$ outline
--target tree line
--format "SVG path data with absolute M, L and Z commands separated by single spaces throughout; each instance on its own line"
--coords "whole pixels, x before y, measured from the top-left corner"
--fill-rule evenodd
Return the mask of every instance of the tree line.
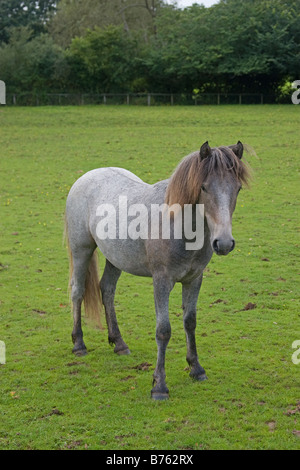
M 239 92 L 274 93 L 279 97 L 290 92 L 290 83 L 300 78 L 300 0 L 223 0 L 209 9 L 195 3 L 192 7 L 182 9 L 158 0 L 0 0 L 0 79 L 6 82 L 7 91 L 12 93 L 30 91 L 41 93 L 46 92 L 114 93 L 161 92 L 166 93 Z

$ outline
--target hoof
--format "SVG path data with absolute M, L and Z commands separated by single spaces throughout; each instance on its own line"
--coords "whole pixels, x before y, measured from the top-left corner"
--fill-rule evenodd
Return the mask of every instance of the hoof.
M 117 354 L 120 355 L 129 355 L 130 353 L 130 352 L 129 348 L 121 350 L 117 351 L 113 351 Z
M 151 392 L 151 397 L 152 399 L 157 401 L 161 401 L 169 399 L 169 395 L 168 393 L 156 392 Z
M 119 355 L 129 355 L 130 353 L 130 351 L 127 345 L 123 340 L 122 338 L 116 339 L 118 340 L 113 340 L 113 339 L 109 337 L 109 342 L 111 345 L 115 344 L 114 350 L 114 354 L 115 353 Z
M 77 356 L 79 357 L 87 355 L 88 353 L 86 348 L 82 349 L 79 349 L 73 348 L 72 352 Z
M 208 380 L 208 379 L 205 373 L 200 375 L 193 375 L 191 372 L 190 377 L 191 377 L 195 380 L 201 382 L 207 380 Z
M 156 382 L 154 378 L 153 384 L 155 384 L 151 391 L 151 397 L 153 400 L 160 401 L 167 400 L 169 397 L 169 391 L 165 384 L 164 383 L 158 384 Z

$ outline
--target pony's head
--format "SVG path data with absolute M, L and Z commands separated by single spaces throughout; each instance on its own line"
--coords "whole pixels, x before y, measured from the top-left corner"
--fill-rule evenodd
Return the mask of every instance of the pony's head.
M 204 204 L 205 216 L 210 233 L 210 240 L 214 252 L 219 255 L 226 255 L 234 249 L 235 242 L 232 236 L 232 215 L 234 211 L 238 194 L 243 184 L 247 184 L 249 177 L 248 167 L 242 162 L 243 146 L 241 142 L 228 147 L 211 148 L 206 141 L 201 147 L 200 152 L 195 152 L 187 156 L 179 165 L 172 176 L 168 185 L 166 195 L 166 203 L 170 205 L 176 203 L 181 205 L 188 204 Z

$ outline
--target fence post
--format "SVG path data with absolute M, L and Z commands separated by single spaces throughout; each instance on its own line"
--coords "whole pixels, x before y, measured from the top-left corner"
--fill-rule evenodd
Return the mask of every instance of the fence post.
M 220 95 L 218 92 L 217 97 L 217 104 L 220 105 Z
M 171 106 L 175 105 L 174 104 L 174 97 L 172 92 L 171 97 Z
M 13 105 L 16 105 L 17 103 L 16 96 L 17 95 L 13 94 Z
M 148 94 L 147 97 L 147 102 L 148 106 L 151 106 L 151 94 Z
M 242 103 L 242 96 L 243 95 L 239 94 L 239 105 L 243 104 Z
M 106 104 L 107 100 L 106 102 L 106 94 L 104 94 L 103 97 L 103 104 Z
M 264 104 L 263 95 L 262 93 L 261 95 L 261 104 L 263 105 Z
M 130 103 L 130 97 L 128 93 L 127 95 L 127 105 L 131 104 Z

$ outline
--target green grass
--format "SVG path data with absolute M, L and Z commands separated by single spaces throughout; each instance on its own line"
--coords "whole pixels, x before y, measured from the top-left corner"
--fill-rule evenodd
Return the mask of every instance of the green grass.
M 0 449 L 300 449 L 299 400 L 299 366 L 292 363 L 292 342 L 300 339 L 298 290 L 299 222 L 299 190 L 300 106 L 280 106 L 155 107 L 84 107 L 0 108 L 0 208 L 0 340 L 5 342 L 7 351 L 6 364 L 0 366 Z M 169 177 L 182 157 L 195 150 L 207 139 L 211 146 L 234 144 L 238 139 L 253 146 L 258 156 L 247 156 L 254 176 L 251 188 L 240 193 L 233 223 L 236 250 L 225 258 L 214 256 L 208 267 L 198 302 L 197 344 L 201 364 L 205 367 L 209 381 L 195 384 L 189 377 L 185 357 L 185 338 L 182 322 L 180 285 L 175 286 L 170 303 L 172 334 L 166 357 L 167 383 L 170 389 L 170 400 L 156 403 L 149 398 L 156 358 L 154 303 L 151 280 L 123 274 L 119 281 L 116 300 L 120 329 L 132 352 L 130 356 L 118 357 L 107 343 L 107 333 L 84 324 L 84 335 L 89 354 L 82 358 L 73 357 L 71 340 L 72 320 L 67 292 L 68 260 L 62 241 L 64 207 L 69 188 L 81 174 L 94 168 L 111 165 L 125 167 L 150 183 Z M 249 301 L 255 305 L 254 309 L 244 310 Z M 147 367 L 136 367 L 147 362 Z

